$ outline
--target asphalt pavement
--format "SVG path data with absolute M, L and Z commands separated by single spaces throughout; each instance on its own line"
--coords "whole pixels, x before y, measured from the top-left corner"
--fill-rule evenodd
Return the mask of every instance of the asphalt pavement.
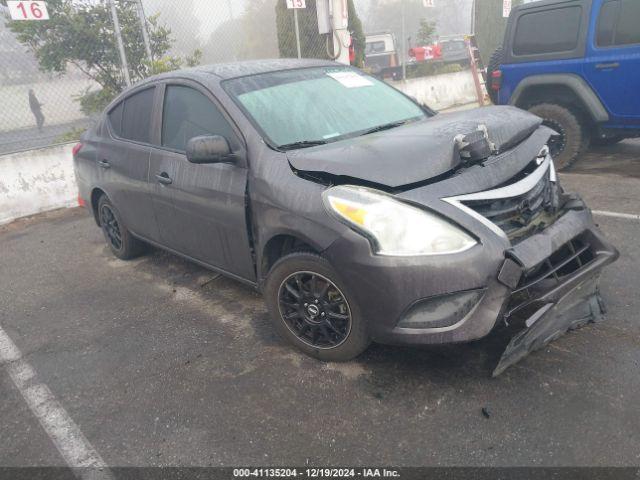
M 507 340 L 498 333 L 476 343 L 441 347 L 409 348 L 374 345 L 357 360 L 346 364 L 322 363 L 298 353 L 273 332 L 261 297 L 246 287 L 156 249 L 135 261 L 123 262 L 110 255 L 100 232 L 84 209 L 71 209 L 41 215 L 0 227 L 0 331 L 4 331 L 4 364 L 0 366 L 0 466 L 62 465 L 85 446 L 109 466 L 352 465 L 438 466 L 640 466 L 640 295 L 640 221 L 624 216 L 597 215 L 597 223 L 623 256 L 602 275 L 602 293 L 608 308 L 607 321 L 570 333 L 493 379 L 491 373 Z M 572 171 L 560 176 L 566 189 L 579 191 L 596 211 L 640 215 L 640 141 L 631 141 L 589 153 Z M 72 436 L 80 450 L 60 448 Z M 33 393 L 43 389 L 50 393 L 34 400 Z M 12 354 L 21 364 L 6 361 Z

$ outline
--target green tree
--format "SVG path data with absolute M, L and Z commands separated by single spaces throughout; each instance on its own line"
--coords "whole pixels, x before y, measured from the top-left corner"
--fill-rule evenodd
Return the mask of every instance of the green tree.
M 418 45 L 427 45 L 432 43 L 433 36 L 436 32 L 436 23 L 427 21 L 426 19 L 422 18 L 420 22 L 419 28 L 416 36 L 416 40 Z
M 51 20 L 39 22 L 10 22 L 9 27 L 19 42 L 26 46 L 35 56 L 43 72 L 64 74 L 71 65 L 102 87 L 97 91 L 86 90 L 78 95 L 83 111 L 88 114 L 99 111 L 113 98 L 126 87 L 110 9 L 106 2 L 95 2 L 91 0 L 48 0 L 47 5 Z M 135 82 L 155 73 L 178 68 L 187 60 L 177 57 L 172 57 L 167 54 L 172 44 L 171 31 L 158 23 L 157 16 L 148 17 L 148 31 L 153 60 L 147 58 L 144 46 L 141 27 L 134 2 L 117 2 L 117 9 L 131 80 Z M 195 52 L 190 61 L 197 61 L 199 52 Z
M 476 2 L 475 19 L 476 38 L 481 57 L 486 66 L 490 57 L 497 47 L 502 45 L 504 37 L 507 21 L 503 16 L 503 0 L 482 0 Z M 522 3 L 522 0 L 513 0 L 513 7 Z

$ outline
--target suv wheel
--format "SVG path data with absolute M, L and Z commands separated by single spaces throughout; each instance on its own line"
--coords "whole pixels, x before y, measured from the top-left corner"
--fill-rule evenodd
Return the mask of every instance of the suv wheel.
M 497 105 L 499 100 L 498 97 L 498 91 L 493 89 L 492 83 L 493 77 L 492 75 L 494 71 L 499 70 L 503 60 L 503 47 L 501 46 L 494 51 L 489 60 L 487 70 L 487 88 L 488 94 L 493 103 Z
M 626 139 L 625 137 L 616 135 L 613 136 L 603 137 L 595 135 L 591 141 L 592 145 L 599 146 L 609 146 L 614 145 Z
M 123 224 L 119 213 L 105 194 L 99 199 L 98 206 L 98 214 L 100 225 L 107 243 L 113 254 L 117 257 L 123 260 L 128 260 L 140 255 L 144 250 L 144 244 L 139 240 L 132 236 L 128 229 Z
M 551 138 L 549 142 L 549 148 L 558 170 L 566 169 L 577 159 L 579 155 L 587 149 L 589 142 L 589 138 L 582 123 L 578 114 L 562 105 L 544 103 L 530 107 L 528 111 L 543 118 L 543 124 L 558 132 L 559 136 Z
M 350 294 L 340 276 L 326 259 L 313 253 L 299 252 L 290 254 L 280 259 L 271 269 L 265 283 L 264 295 L 273 325 L 280 335 L 308 355 L 326 361 L 347 361 L 356 357 L 368 347 L 370 340 L 366 323 L 355 300 Z

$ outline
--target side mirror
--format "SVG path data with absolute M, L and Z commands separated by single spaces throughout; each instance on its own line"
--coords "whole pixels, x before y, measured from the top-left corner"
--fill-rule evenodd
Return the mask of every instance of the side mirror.
M 233 155 L 227 139 L 218 135 L 211 135 L 209 136 L 200 136 L 191 138 L 187 143 L 186 150 L 186 155 L 189 162 L 196 164 L 204 164 L 229 162 Z

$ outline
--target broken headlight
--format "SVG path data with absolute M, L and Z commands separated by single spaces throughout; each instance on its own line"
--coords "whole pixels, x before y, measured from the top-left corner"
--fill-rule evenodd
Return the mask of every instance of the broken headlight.
M 323 197 L 327 210 L 340 220 L 366 236 L 371 242 L 375 253 L 388 256 L 407 256 L 449 254 L 463 252 L 478 243 L 462 230 L 436 215 L 401 202 L 386 194 L 371 189 L 354 186 L 337 186 L 324 191 Z

